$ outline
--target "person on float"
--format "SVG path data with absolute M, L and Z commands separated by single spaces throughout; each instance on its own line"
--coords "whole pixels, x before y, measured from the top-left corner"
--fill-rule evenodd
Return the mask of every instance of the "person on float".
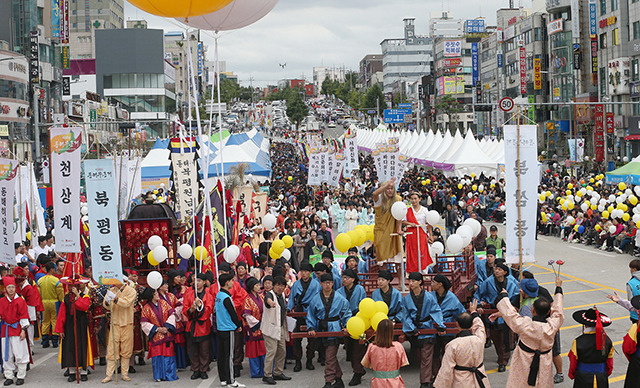
M 456 318 L 466 310 L 456 295 L 451 292 L 451 282 L 447 277 L 441 274 L 438 274 L 433 277 L 431 284 L 432 294 L 436 300 L 442 312 L 443 320 L 446 324 L 456 322 Z M 435 336 L 433 364 L 433 376 L 437 375 L 439 370 L 446 345 L 455 337 L 452 333 L 439 336 Z
M 583 325 L 583 333 L 574 340 L 571 349 L 568 354 L 570 364 L 568 374 L 569 378 L 574 380 L 573 388 L 601 388 L 609 386 L 609 378 L 613 369 L 613 356 L 614 352 L 612 340 L 606 335 L 604 328 L 611 325 L 612 321 L 609 317 L 594 307 L 586 310 L 580 310 L 573 313 L 573 319 Z M 636 380 L 635 384 L 640 385 L 640 381 Z
M 330 271 L 326 271 L 331 273 L 334 279 L 341 279 L 341 270 L 338 265 L 334 260 L 334 256 L 332 251 L 328 250 L 322 253 L 322 263 L 327 266 Z M 339 282 L 334 282 L 334 289 L 336 291 L 342 286 L 339 284 L 335 284 Z
M 420 205 L 420 193 L 414 192 L 410 194 L 411 207 L 408 208 L 406 216 L 402 223 L 407 226 L 406 241 L 406 269 L 407 273 L 424 271 L 433 261 L 429 252 L 429 243 L 428 245 L 430 230 L 431 226 L 427 224 L 427 214 L 428 210 Z M 420 264 L 423 266 L 419 269 Z
M 391 213 L 391 208 L 394 203 L 402 199 L 396 192 L 395 183 L 395 177 L 390 180 L 386 182 L 373 192 L 374 207 L 375 215 L 374 240 L 377 261 L 383 261 L 391 259 L 397 260 L 402 258 L 402 229 L 401 231 L 402 222 L 395 219 Z
M 388 318 L 397 323 L 402 322 L 403 316 L 403 299 L 402 295 L 398 290 L 391 286 L 391 281 L 393 280 L 393 276 L 391 272 L 385 269 L 379 271 L 378 278 L 377 280 L 379 288 L 373 291 L 371 298 L 375 301 L 384 301 L 389 308 L 388 315 L 387 313 Z
M 312 299 L 320 292 L 321 288 L 319 282 L 315 281 L 311 278 L 313 267 L 307 262 L 301 263 L 300 279 L 294 283 L 287 304 L 287 310 L 290 312 L 307 312 Z M 293 339 L 294 356 L 296 361 L 293 371 L 298 373 L 302 368 L 302 339 Z M 306 356 L 307 356 L 306 367 L 309 370 L 314 370 L 313 359 L 315 352 L 314 341 L 311 337 L 307 339 Z M 301 326 L 306 324 L 304 318 L 298 318 L 294 332 L 299 332 Z
M 366 296 L 365 288 L 358 284 L 358 276 L 355 270 L 347 268 L 342 272 L 342 287 L 338 289 L 337 293 L 343 296 L 349 303 L 352 316 L 355 316 L 358 312 L 360 303 Z M 350 361 L 354 374 L 348 386 L 355 386 L 360 384 L 365 372 L 361 362 L 366 350 L 366 345 L 350 337 L 345 337 L 345 349 L 348 361 Z

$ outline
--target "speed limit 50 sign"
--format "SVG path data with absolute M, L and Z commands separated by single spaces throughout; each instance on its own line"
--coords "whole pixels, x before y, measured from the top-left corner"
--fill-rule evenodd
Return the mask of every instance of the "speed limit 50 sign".
M 502 111 L 507 112 L 511 111 L 514 107 L 514 103 L 513 99 L 508 97 L 503 97 L 499 102 L 499 107 Z

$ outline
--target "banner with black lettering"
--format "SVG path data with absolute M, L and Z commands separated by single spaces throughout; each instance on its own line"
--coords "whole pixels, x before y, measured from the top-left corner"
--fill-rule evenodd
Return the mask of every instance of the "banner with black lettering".
M 14 243 L 14 225 L 13 221 L 14 215 L 13 206 L 15 194 L 15 180 L 18 173 L 19 164 L 17 160 L 7 159 L 0 159 L 0 252 L 0 262 L 4 264 L 16 265 L 16 258 Z
M 63 253 L 81 253 L 80 232 L 80 213 L 79 209 L 80 197 L 81 157 L 82 131 L 81 127 L 55 127 L 50 129 L 51 168 L 54 221 L 56 237 L 56 252 Z M 114 163 L 109 160 L 110 165 Z
M 344 157 L 345 155 L 344 174 L 345 176 L 349 176 L 352 171 L 359 171 L 359 163 L 357 141 L 356 135 L 356 131 L 349 130 L 345 133 L 344 138 L 344 150 L 345 148 Z
M 118 209 L 117 198 L 115 191 L 115 177 L 113 161 L 105 159 L 83 161 L 84 165 L 89 223 L 89 231 L 91 244 L 91 257 L 94 280 L 101 284 L 109 284 L 108 279 L 116 279 L 122 282 L 122 265 L 119 235 Z
M 193 217 L 195 208 L 195 201 L 199 188 L 197 169 L 195 161 L 196 149 L 195 137 L 188 137 L 186 138 L 175 138 L 171 139 L 170 148 L 171 152 L 173 189 L 176 196 L 176 211 L 182 220 L 187 221 Z

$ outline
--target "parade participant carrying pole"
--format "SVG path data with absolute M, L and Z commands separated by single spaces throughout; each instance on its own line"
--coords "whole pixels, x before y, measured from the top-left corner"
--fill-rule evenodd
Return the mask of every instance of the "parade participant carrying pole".
M 219 143 L 221 173 L 221 177 L 220 177 L 223 189 L 223 193 L 221 193 L 222 200 L 223 218 L 224 228 L 225 234 L 224 238 L 225 248 L 227 248 L 228 240 L 226 206 L 226 196 L 224 184 L 224 170 L 223 159 L 222 132 L 222 119 L 221 98 L 220 75 L 218 45 L 218 31 L 215 31 L 216 34 L 214 38 L 214 57 L 216 73 L 215 75 L 216 79 L 216 83 L 218 106 Z M 244 184 L 240 181 L 240 185 Z M 216 272 L 216 278 L 218 275 L 216 270 Z M 213 227 L 212 232 L 213 234 Z

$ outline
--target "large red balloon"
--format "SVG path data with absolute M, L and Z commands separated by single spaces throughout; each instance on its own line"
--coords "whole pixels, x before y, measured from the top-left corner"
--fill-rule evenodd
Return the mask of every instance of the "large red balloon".
M 242 28 L 254 23 L 262 18 L 270 12 L 277 4 L 278 0 L 235 0 L 225 7 L 217 11 L 201 16 L 185 18 L 178 18 L 179 21 L 186 24 L 191 27 L 213 31 L 224 31 Z

